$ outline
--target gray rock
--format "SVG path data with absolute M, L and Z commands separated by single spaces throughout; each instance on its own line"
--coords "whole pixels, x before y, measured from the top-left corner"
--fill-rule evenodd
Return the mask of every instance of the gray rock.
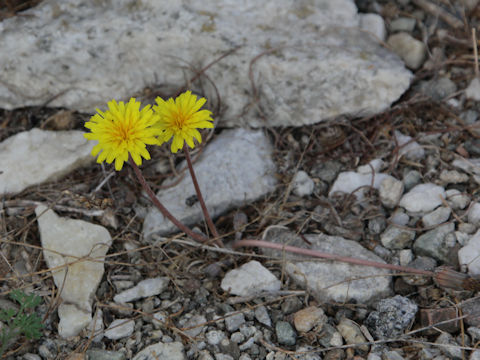
M 406 209 L 408 211 L 414 213 L 424 212 L 428 212 L 433 210 L 442 204 L 442 198 L 445 199 L 445 191 L 443 187 L 430 183 L 426 183 L 417 185 L 404 195 L 400 201 L 399 205 Z
M 156 344 L 151 345 L 145 348 L 134 356 L 133 360 L 186 360 L 186 357 L 184 353 L 184 349 L 182 343 L 178 342 L 164 343 L 161 342 Z
M 450 189 L 445 192 L 447 197 L 446 199 L 448 204 L 451 208 L 455 210 L 464 209 L 470 204 L 470 197 L 468 194 L 462 193 L 459 190 L 455 189 Z
M 405 135 L 395 129 L 394 134 L 396 140 L 396 144 L 400 147 L 399 152 L 399 156 L 404 156 L 408 159 L 413 160 L 419 160 L 424 158 L 425 152 L 422 146 L 415 141 L 413 139 L 411 136 Z
M 343 341 L 342 336 L 337 330 L 335 327 L 327 323 L 325 323 L 321 331 L 318 335 L 318 340 L 320 344 L 324 347 L 338 347 L 342 345 L 343 345 Z
M 387 41 L 388 44 L 396 54 L 400 56 L 404 61 L 406 66 L 412 69 L 418 69 L 423 63 L 425 58 L 426 48 L 424 43 L 414 38 L 409 34 L 404 32 L 401 32 L 390 36 Z
M 105 331 L 104 336 L 112 340 L 116 340 L 131 336 L 133 333 L 135 325 L 135 321 L 130 319 L 115 319 Z
M 475 101 L 480 101 L 480 80 L 478 77 L 474 77 L 471 81 L 467 88 L 465 90 L 465 94 L 468 99 L 471 99 Z
M 271 319 L 268 313 L 268 311 L 266 307 L 262 305 L 263 306 L 256 307 L 255 310 L 254 315 L 255 313 L 255 318 L 261 323 L 269 327 L 271 327 L 272 324 Z
M 204 324 L 208 321 L 204 315 L 194 315 L 189 319 L 185 322 L 181 326 L 188 329 L 182 331 L 188 335 L 188 336 L 195 337 L 201 334 L 205 328 L 205 325 L 200 324 Z
M 414 260 L 406 266 L 417 269 L 429 271 L 433 271 L 437 265 L 436 261 L 433 258 L 420 256 Z M 411 275 L 409 276 L 404 276 L 403 278 L 406 283 L 410 285 L 414 285 L 419 286 L 427 284 L 431 281 L 430 277 L 419 275 Z
M 85 7 L 80 0 L 54 0 L 42 3 L 19 16 L 4 20 L 0 33 L 1 63 L 0 107 L 8 109 L 21 106 L 48 104 L 52 106 L 91 111 L 112 98 L 126 98 L 153 84 L 162 84 L 169 92 L 179 87 L 196 74 L 197 65 L 201 68 L 232 49 L 237 50 L 208 69 L 208 74 L 221 94 L 225 112 L 222 126 L 264 126 L 267 118 L 267 125 L 302 125 L 345 114 L 370 114 L 383 111 L 408 88 L 411 76 L 396 55 L 384 48 L 370 35 L 358 29 L 357 8 L 352 0 L 323 1 L 306 5 L 295 2 L 268 0 L 258 7 L 253 1 L 225 3 L 219 0 L 211 0 L 196 4 L 188 1 L 146 0 L 132 6 L 129 0 L 117 0 L 114 7 L 102 2 L 91 2 Z M 213 86 L 204 85 L 207 98 L 216 98 Z M 254 90 L 248 74 L 250 66 L 257 84 Z
M 436 79 L 421 82 L 419 86 L 421 91 L 432 98 L 437 101 L 441 101 L 450 95 L 457 91 L 457 86 L 453 81 L 446 77 L 440 77 Z
M 334 181 L 342 168 L 342 164 L 340 162 L 333 160 L 328 160 L 315 165 L 312 171 L 312 176 L 317 177 L 321 180 L 330 183 Z
M 467 159 L 463 158 L 456 158 L 452 163 L 452 165 L 468 173 L 472 173 L 476 175 L 480 175 L 480 158 L 471 158 Z
M 315 186 L 314 182 L 305 171 L 298 171 L 295 175 L 292 181 L 293 183 L 293 193 L 298 196 L 302 197 L 304 196 L 308 196 L 312 194 Z
M 223 331 L 219 330 L 211 330 L 207 332 L 205 336 L 208 343 L 208 344 L 213 345 L 218 345 L 225 337 L 226 339 L 226 335 Z
M 435 342 L 442 352 L 452 360 L 458 360 L 463 359 L 462 351 L 459 344 L 455 340 L 451 334 L 444 332 L 440 335 L 439 335 Z
M 464 183 L 469 181 L 469 177 L 467 174 L 461 173 L 455 170 L 448 170 L 444 169 L 440 174 L 439 178 L 443 184 L 453 184 Z
M 57 288 L 61 290 L 60 296 L 64 302 L 59 308 L 60 321 L 59 326 L 59 336 L 64 337 L 75 336 L 90 323 L 93 298 L 104 273 L 104 265 L 103 260 L 112 242 L 110 234 L 104 227 L 81 220 L 62 218 L 41 204 L 35 210 L 39 227 L 44 257 L 49 268 L 54 269 L 53 278 Z
M 223 290 L 235 295 L 244 296 L 252 295 L 264 291 L 278 291 L 281 286 L 281 282 L 267 269 L 261 265 L 258 261 L 252 260 L 239 268 L 229 271 L 225 276 L 221 283 L 221 287 Z
M 384 269 L 349 264 L 336 261 L 329 262 L 305 260 L 305 256 L 269 249 L 264 249 L 265 255 L 274 256 L 286 260 L 285 269 L 289 276 L 298 284 L 309 289 L 320 302 L 327 301 L 343 302 L 353 298 L 360 303 L 367 303 L 381 297 L 388 296 L 391 292 L 391 281 L 390 272 Z M 342 256 L 353 256 L 357 258 L 385 263 L 382 259 L 365 249 L 356 242 L 322 234 L 316 235 L 303 235 L 311 245 L 307 245 L 303 239 L 282 227 L 276 226 L 271 226 L 264 233 L 263 240 L 270 242 L 290 245 L 329 253 Z
M 476 202 L 475 202 L 469 207 L 468 214 L 468 222 L 478 226 L 480 225 L 480 203 Z
M 289 346 L 292 346 L 296 344 L 296 341 L 297 335 L 295 331 L 291 325 L 288 322 L 284 321 L 278 321 L 275 325 L 275 330 L 277 338 L 277 341 L 281 344 Z
M 229 332 L 233 332 L 239 329 L 241 325 L 245 324 L 245 318 L 243 313 L 233 312 L 231 313 L 226 313 L 225 316 L 225 323 L 226 327 Z
M 404 183 L 392 177 L 387 177 L 382 181 L 380 185 L 379 192 L 380 199 L 383 205 L 388 208 L 392 208 L 396 207 L 402 195 L 404 190 Z
M 432 227 L 441 224 L 445 222 L 449 219 L 451 213 L 451 209 L 448 207 L 441 206 L 436 209 L 430 213 L 427 214 L 422 217 L 422 222 L 425 227 Z
M 367 341 L 359 327 L 356 323 L 351 320 L 343 317 L 337 326 L 338 330 L 344 339 L 347 344 L 358 344 L 367 342 Z M 363 345 L 359 345 L 357 348 L 363 352 L 368 352 L 369 346 L 365 344 Z
M 224 131 L 210 143 L 206 147 L 194 166 L 197 178 L 207 207 L 213 218 L 230 209 L 255 200 L 275 189 L 276 181 L 274 174 L 275 166 L 272 159 L 272 147 L 268 139 L 262 131 L 252 131 L 241 129 Z M 195 193 L 191 178 L 187 175 L 178 184 L 165 190 L 161 190 L 157 196 L 161 203 L 180 221 L 186 225 L 191 225 L 203 219 L 201 208 L 198 202 L 191 207 L 186 200 Z M 146 238 L 151 237 L 154 233 L 165 234 L 175 231 L 176 227 L 167 219 L 163 216 L 157 208 L 152 207 L 149 211 L 143 225 L 143 233 Z M 185 162 L 181 163 L 180 167 L 185 167 Z
M 30 186 L 56 180 L 78 168 L 94 162 L 94 157 L 90 155 L 94 143 L 85 139 L 82 131 L 47 131 L 34 128 L 29 131 L 22 132 L 8 138 L 0 143 L 0 194 L 17 193 Z
M 118 303 L 124 303 L 134 301 L 143 298 L 160 294 L 166 289 L 170 281 L 168 277 L 156 277 L 158 278 L 147 279 L 140 281 L 137 285 L 132 288 L 126 290 L 114 296 L 114 301 Z
M 422 178 L 422 176 L 419 172 L 415 170 L 411 170 L 405 174 L 403 181 L 404 182 L 405 190 L 408 191 L 418 184 L 419 184 Z
M 373 174 L 363 174 L 351 171 L 350 171 L 340 173 L 334 183 L 330 189 L 329 193 L 329 197 L 333 196 L 337 193 L 350 194 L 354 194 L 360 200 L 364 198 L 366 189 L 372 186 L 376 189 L 380 189 L 380 184 L 387 178 L 395 179 L 389 175 L 380 173 Z
M 405 17 L 399 17 L 399 18 L 392 20 L 389 25 L 390 32 L 412 32 L 415 27 L 416 23 L 416 19 L 415 18 Z
M 119 351 L 110 351 L 99 349 L 90 349 L 86 351 L 87 359 L 90 360 L 125 360 L 126 358 L 124 353 Z
M 456 244 L 456 240 L 454 235 L 455 225 L 454 223 L 447 223 L 425 233 L 415 240 L 413 248 L 417 255 L 429 256 L 446 263 L 455 263 L 454 258 L 456 255 L 454 248 Z
M 414 230 L 410 230 L 402 228 L 392 225 L 391 225 L 380 235 L 381 241 L 383 246 L 389 249 L 403 249 L 409 246 L 412 242 L 415 237 L 416 233 Z
M 386 227 L 386 219 L 382 216 L 378 216 L 368 221 L 368 228 L 371 233 L 377 235 L 384 231 Z
M 380 300 L 376 307 L 376 311 L 371 312 L 364 323 L 369 329 L 373 336 L 378 339 L 391 339 L 402 335 L 412 324 L 415 318 L 416 313 L 418 309 L 417 305 L 409 299 L 398 295 L 394 297 Z
M 470 355 L 469 360 L 480 360 L 480 350 L 473 350 Z
M 404 358 L 396 351 L 388 351 L 384 352 L 383 357 L 382 355 L 382 360 L 403 360 Z
M 467 244 L 458 251 L 458 257 L 460 265 L 462 265 L 468 268 L 468 273 L 471 275 L 480 275 L 480 229 L 471 237 Z
M 216 354 L 215 355 L 215 360 L 234 360 L 234 357 L 227 354 L 222 353 L 218 353 Z

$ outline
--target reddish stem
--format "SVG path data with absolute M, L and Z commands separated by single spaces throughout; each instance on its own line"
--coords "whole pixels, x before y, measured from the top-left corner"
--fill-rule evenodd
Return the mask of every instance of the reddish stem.
M 359 265 L 388 269 L 408 273 L 412 273 L 434 277 L 435 272 L 418 269 L 396 265 L 388 264 L 366 260 L 348 257 L 322 252 L 316 250 L 300 248 L 292 246 L 275 243 L 266 242 L 261 240 L 246 239 L 236 242 L 233 246 L 234 248 L 241 247 L 257 247 L 268 248 L 300 254 L 348 263 Z
M 189 170 L 192 180 L 197 196 L 199 202 L 206 221 L 209 228 L 216 240 L 215 241 L 221 248 L 224 245 L 221 243 L 219 235 L 215 226 L 210 216 L 208 211 L 202 194 L 193 168 L 192 163 L 187 144 L 184 144 L 184 149 L 185 155 Z
M 154 205 L 159 209 L 163 216 L 170 220 L 175 226 L 198 242 L 205 242 L 209 239 L 195 232 L 183 224 L 168 211 L 161 203 L 156 196 L 153 191 L 147 183 L 140 170 L 131 157 L 129 153 L 129 162 L 133 169 L 140 183 L 144 189 L 147 193 Z

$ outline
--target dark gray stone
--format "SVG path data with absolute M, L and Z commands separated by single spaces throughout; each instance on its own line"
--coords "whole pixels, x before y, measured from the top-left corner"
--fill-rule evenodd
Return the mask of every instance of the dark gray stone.
M 275 326 L 275 328 L 277 339 L 279 343 L 284 345 L 291 346 L 295 345 L 296 341 L 297 335 L 295 331 L 291 325 L 287 322 L 283 321 L 278 321 Z

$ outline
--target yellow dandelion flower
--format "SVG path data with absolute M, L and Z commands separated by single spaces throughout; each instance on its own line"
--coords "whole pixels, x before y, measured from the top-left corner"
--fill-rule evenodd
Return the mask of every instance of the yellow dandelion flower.
M 128 161 L 129 153 L 137 166 L 142 164 L 142 157 L 149 161 L 150 155 L 146 148 L 147 143 L 150 145 L 159 143 L 157 137 L 159 132 L 157 127 L 158 117 L 152 110 L 149 104 L 140 110 L 141 102 L 136 102 L 135 98 L 131 98 L 128 103 L 112 101 L 108 102 L 108 110 L 104 112 L 97 109 L 97 114 L 91 117 L 90 121 L 85 123 L 85 127 L 92 131 L 83 135 L 86 139 L 99 141 L 92 150 L 91 154 L 95 157 L 98 153 L 97 163 L 105 161 L 110 164 L 115 160 L 115 169 L 118 171 L 122 169 L 124 162 Z
M 194 148 L 195 144 L 193 140 L 195 138 L 200 144 L 202 140 L 198 129 L 209 128 L 214 128 L 210 110 L 199 110 L 206 102 L 206 98 L 201 98 L 197 100 L 197 96 L 193 95 L 190 90 L 180 95 L 174 100 L 171 98 L 165 101 L 159 97 L 156 98 L 157 105 L 152 106 L 154 110 L 160 117 L 158 125 L 163 132 L 159 137 L 159 144 L 169 141 L 173 137 L 171 145 L 171 151 L 175 153 L 184 146 L 185 141 L 190 148 Z

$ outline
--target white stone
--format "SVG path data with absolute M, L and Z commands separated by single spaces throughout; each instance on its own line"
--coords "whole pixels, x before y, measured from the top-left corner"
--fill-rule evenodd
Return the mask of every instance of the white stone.
M 210 215 L 213 219 L 226 211 L 257 199 L 274 190 L 277 182 L 274 176 L 275 165 L 272 159 L 272 147 L 268 139 L 262 131 L 253 131 L 241 129 L 224 131 L 205 147 L 203 152 L 194 165 L 195 173 Z M 165 190 L 161 190 L 157 195 L 160 201 L 176 218 L 188 226 L 204 219 L 199 202 L 190 207 L 185 200 L 196 194 L 190 177 L 187 173 L 178 184 Z M 153 206 L 149 211 L 143 225 L 144 236 L 148 238 L 155 233 L 163 235 L 175 231 L 176 227 Z M 184 162 L 179 167 L 186 166 Z M 170 182 L 176 182 L 176 178 Z
M 65 303 L 74 305 L 79 313 L 77 316 L 82 317 L 84 313 L 89 315 L 89 320 L 81 323 L 87 326 L 91 319 L 92 301 L 104 272 L 104 258 L 112 242 L 110 234 L 104 227 L 81 220 L 62 218 L 42 205 L 35 209 L 37 217 L 44 257 L 49 269 L 52 269 L 53 278 L 56 286 L 61 292 L 60 296 Z M 67 330 L 68 326 L 65 318 L 63 328 Z M 62 323 L 62 313 L 59 312 L 60 319 Z M 72 331 L 64 330 L 71 335 Z M 69 308 L 69 314 L 74 310 Z
M 422 222 L 425 227 L 432 227 L 441 224 L 445 222 L 449 219 L 451 213 L 451 209 L 449 207 L 441 206 L 429 213 L 424 215 L 422 218 Z
M 104 336 L 104 332 L 103 311 L 99 308 L 98 307 L 91 321 L 88 325 L 86 329 L 89 338 L 93 335 L 93 342 L 100 342 Z
M 317 122 L 344 114 L 373 114 L 385 110 L 408 89 L 412 76 L 397 56 L 385 48 L 367 32 L 359 31 L 357 9 L 353 0 L 323 0 L 305 3 L 294 0 L 263 0 L 260 7 L 257 0 L 236 1 L 208 0 L 198 2 L 183 0 L 145 0 L 133 3 L 129 0 L 115 0 L 115 5 L 102 1 L 62 0 L 45 1 L 15 17 L 4 19 L 0 27 L 0 70 L 2 77 L 0 84 L 0 107 L 6 109 L 47 103 L 52 106 L 91 112 L 113 98 L 126 99 L 147 87 L 159 84 L 163 92 L 173 93 L 191 79 L 206 65 L 220 59 L 206 70 L 206 74 L 221 95 L 224 114 L 221 126 L 298 126 Z M 212 103 L 217 97 L 214 87 L 206 80 L 197 86 Z M 235 49 L 232 53 L 222 58 L 227 51 Z
M 134 356 L 133 360 L 171 360 L 187 360 L 184 351 L 184 347 L 181 342 L 177 342 L 165 343 L 159 342 L 161 343 L 154 344 L 147 347 L 142 350 Z
M 399 261 L 401 266 L 408 266 L 408 265 L 412 260 L 413 262 L 414 257 L 413 253 L 411 249 L 403 249 L 399 251 Z
M 135 325 L 135 321 L 131 319 L 115 319 L 105 331 L 104 336 L 112 340 L 116 340 L 131 336 L 133 333 Z
M 95 144 L 91 141 L 87 141 L 83 136 L 83 131 L 47 131 L 34 128 L 29 131 L 22 132 L 12 136 L 0 143 L 0 194 L 20 192 L 30 186 L 58 179 L 77 168 L 91 163 L 95 160 L 90 154 L 91 150 Z
M 404 190 L 404 186 L 403 182 L 396 179 L 392 177 L 386 177 L 381 183 L 379 188 L 379 192 L 380 200 L 384 206 L 388 208 L 392 208 L 396 207 L 402 195 Z
M 386 297 L 391 294 L 391 275 L 388 270 L 333 261 L 308 260 L 311 257 L 272 249 L 263 249 L 265 255 L 282 259 L 285 263 L 285 270 L 292 280 L 303 288 L 307 288 L 315 297 L 318 302 L 344 302 L 353 299 L 359 303 L 370 303 L 380 298 Z M 308 234 L 304 235 L 310 245 L 306 244 L 303 238 L 279 226 L 270 226 L 264 233 L 262 240 L 269 242 L 311 249 L 341 256 L 345 256 L 383 263 L 382 259 L 363 247 L 357 242 L 345 239 L 341 237 L 322 234 Z
M 383 19 L 380 15 L 372 13 L 365 14 L 359 14 L 360 24 L 361 29 L 370 33 L 374 35 L 378 40 L 383 42 L 386 38 L 386 31 L 385 24 Z
M 470 205 L 468 212 L 468 222 L 478 226 L 480 225 L 480 203 L 476 202 Z
M 397 143 L 400 148 L 399 153 L 400 156 L 404 156 L 408 159 L 413 160 L 419 160 L 425 157 L 425 153 L 424 149 L 415 141 L 412 141 L 412 137 L 403 134 L 397 130 L 395 130 L 394 135 L 396 139 Z
M 368 164 L 360 166 L 357 168 L 357 172 L 361 174 L 371 174 L 373 168 L 373 172 L 378 173 L 381 171 L 384 165 L 384 161 L 380 159 L 373 159 Z
M 58 315 L 60 319 L 58 326 L 58 331 L 59 335 L 63 338 L 67 338 L 78 335 L 87 325 L 89 325 L 92 319 L 91 312 L 79 309 L 74 305 L 68 304 L 60 304 L 58 308 Z
M 443 169 L 439 177 L 443 184 L 454 184 L 467 182 L 469 181 L 469 177 L 467 174 L 461 173 L 455 170 L 449 170 Z
M 426 183 L 417 185 L 404 195 L 400 201 L 399 205 L 406 209 L 408 211 L 414 213 L 418 213 L 422 212 L 424 213 L 429 212 L 433 210 L 442 204 L 442 200 L 446 197 L 444 188 L 431 183 Z
M 263 291 L 278 291 L 281 287 L 281 282 L 267 269 L 261 265 L 258 261 L 253 260 L 238 268 L 227 272 L 221 283 L 221 288 L 233 295 L 244 296 L 254 295 Z
M 374 174 L 372 179 L 372 174 L 360 174 L 356 172 L 348 171 L 340 173 L 331 188 L 329 193 L 329 197 L 332 197 L 336 192 L 350 194 L 354 192 L 355 196 L 360 200 L 364 198 L 366 189 L 371 186 L 377 190 L 384 179 L 392 176 L 386 174 L 380 173 Z
M 292 181 L 293 181 L 293 193 L 298 196 L 302 197 L 304 196 L 308 196 L 312 194 L 315 186 L 314 182 L 305 171 L 299 170 L 295 175 Z
M 406 226 L 408 223 L 410 219 L 410 218 L 403 210 L 397 209 L 397 210 L 393 212 L 393 213 L 389 219 L 389 221 L 393 224 L 401 226 Z
M 451 208 L 452 207 L 455 210 L 461 209 L 465 209 L 469 204 L 470 203 L 470 199 L 469 195 L 460 192 L 459 190 L 455 189 L 448 189 L 450 190 L 446 190 L 447 202 Z
M 465 171 L 471 173 L 478 175 L 480 175 L 480 159 L 478 158 L 471 158 L 467 159 L 463 158 L 456 158 L 452 163 L 452 165 Z
M 118 294 L 113 297 L 114 301 L 118 303 L 125 303 L 134 301 L 146 297 L 158 295 L 162 293 L 167 287 L 170 281 L 168 277 L 158 277 L 140 281 L 137 285 L 132 288 L 125 290 Z
M 404 61 L 406 66 L 414 70 L 420 68 L 424 61 L 426 52 L 426 48 L 424 43 L 414 38 L 409 34 L 404 32 L 400 32 L 390 36 L 387 41 L 388 44 L 396 54 L 400 56 Z
M 475 101 L 480 101 L 480 80 L 478 77 L 474 77 L 468 86 L 465 90 L 465 94 L 468 99 L 471 99 Z

